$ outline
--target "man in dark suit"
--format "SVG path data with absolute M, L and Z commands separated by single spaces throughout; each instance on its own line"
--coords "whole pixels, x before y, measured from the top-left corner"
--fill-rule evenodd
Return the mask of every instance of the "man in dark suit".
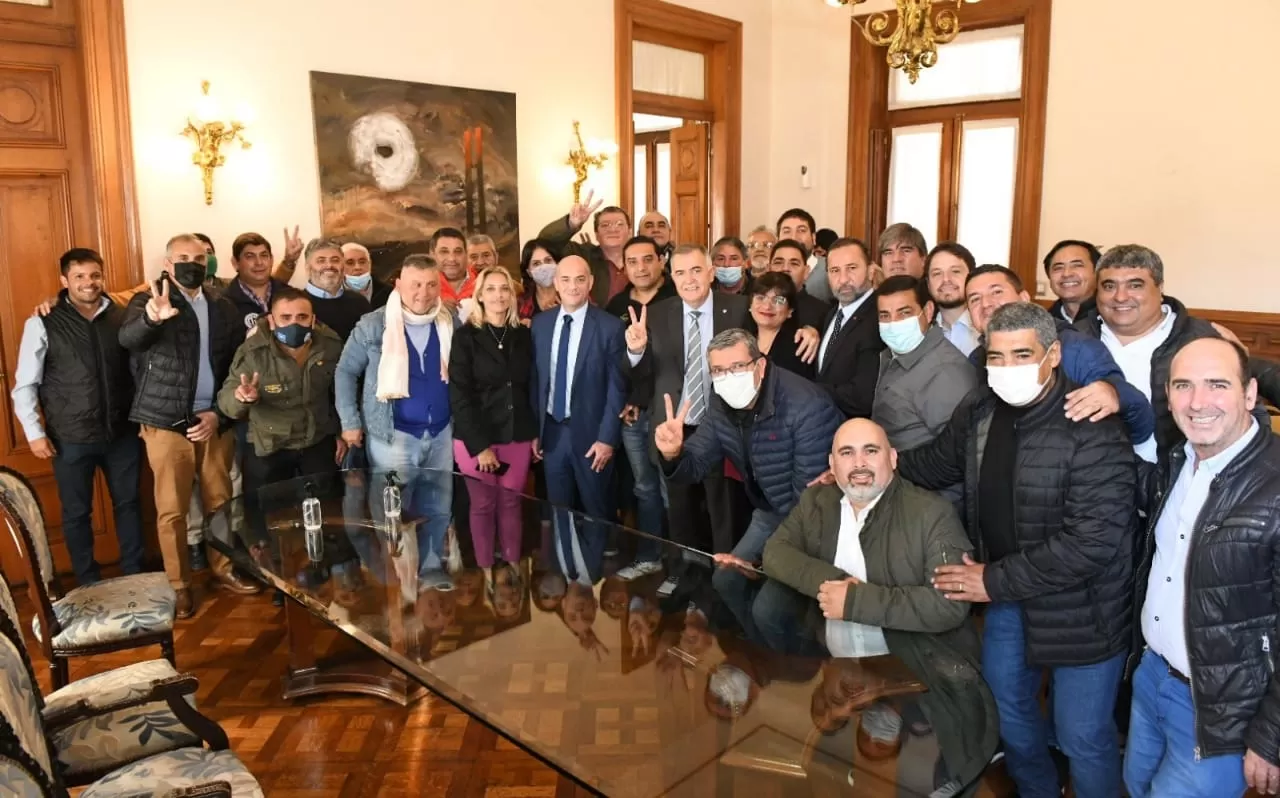
M 817 382 L 830 391 L 842 413 L 848 418 L 871 418 L 879 366 L 879 355 L 885 344 L 880 340 L 876 304 L 868 300 L 872 292 L 872 266 L 867 246 L 857 238 L 841 238 L 834 243 L 827 256 L 827 272 L 830 286 L 838 304 L 826 317 L 818 355 Z
M 533 443 L 534 459 L 544 459 L 549 499 L 556 506 L 580 508 L 593 518 L 612 522 L 617 504 L 610 487 L 613 453 L 620 441 L 620 417 L 625 403 L 626 387 L 623 373 L 624 329 L 620 320 L 589 304 L 593 282 L 589 264 L 580 256 L 568 256 L 557 265 L 555 283 L 562 302 L 558 312 L 537 314 L 532 325 L 535 356 L 533 407 L 540 435 Z

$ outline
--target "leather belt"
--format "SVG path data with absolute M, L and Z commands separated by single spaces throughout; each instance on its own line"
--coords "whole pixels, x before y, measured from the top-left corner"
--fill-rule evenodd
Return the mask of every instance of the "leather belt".
M 1164 657 L 1153 651 L 1152 653 L 1158 657 L 1166 668 L 1169 676 L 1190 687 L 1190 682 L 1189 677 L 1185 675 L 1172 666 Z

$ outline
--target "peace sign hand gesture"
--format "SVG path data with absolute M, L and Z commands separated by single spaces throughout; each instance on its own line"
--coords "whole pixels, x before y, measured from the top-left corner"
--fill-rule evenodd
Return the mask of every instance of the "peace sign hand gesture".
M 641 307 L 639 315 L 636 314 L 634 307 L 628 307 L 628 312 L 631 322 L 627 329 L 625 334 L 628 351 L 632 354 L 638 356 L 643 354 L 647 346 L 647 305 Z
M 258 389 L 259 381 L 259 373 L 255 371 L 251 380 L 246 374 L 240 374 L 240 383 L 236 388 L 234 394 L 235 399 L 244 404 L 252 404 L 257 402 L 259 398 L 259 393 Z
M 301 256 L 303 249 L 303 243 L 299 233 L 299 226 L 296 224 L 291 235 L 287 227 L 283 228 L 283 233 L 285 241 L 285 251 L 284 260 L 287 262 L 294 262 Z
M 153 323 L 162 323 L 178 315 L 179 311 L 171 304 L 169 296 L 169 280 L 161 279 L 156 282 L 155 290 L 145 306 L 146 315 Z
M 573 204 L 568 215 L 570 227 L 576 231 L 583 226 L 593 213 L 603 205 L 604 199 L 593 201 L 595 191 L 591 190 L 584 201 Z
M 674 460 L 679 457 L 683 447 L 685 419 L 690 409 L 690 403 L 686 401 L 682 404 L 679 414 L 673 412 L 673 404 L 670 394 L 664 394 L 665 405 L 667 420 L 655 428 L 655 443 L 658 450 L 666 460 Z

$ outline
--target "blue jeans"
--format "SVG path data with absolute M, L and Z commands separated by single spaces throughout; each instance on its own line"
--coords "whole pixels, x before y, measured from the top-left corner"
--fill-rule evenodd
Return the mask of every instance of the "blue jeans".
M 623 424 L 621 428 L 622 443 L 634 478 L 634 494 L 637 501 L 637 522 L 639 530 L 655 537 L 662 537 L 664 509 L 664 485 L 657 466 L 650 458 L 651 423 L 649 414 L 646 410 L 640 412 L 636 421 L 630 425 Z
M 53 441 L 57 454 L 51 462 L 62 508 L 63 533 L 77 582 L 84 585 L 101 579 L 94 553 L 92 515 L 95 473 L 99 468 L 103 471 L 112 501 L 122 571 L 128 575 L 142 572 L 144 547 L 139 506 L 139 485 L 141 454 L 141 443 L 135 434 L 127 434 L 114 441 L 84 444 Z
M 815 624 L 817 601 L 794 590 L 783 583 L 770 579 L 751 580 L 738 572 L 726 569 L 717 571 L 712 582 L 741 622 L 739 596 L 745 596 L 749 590 L 755 593 L 750 605 L 749 623 L 744 622 L 748 636 L 775 652 L 795 656 L 821 656 L 826 653 L 818 636 L 819 629 Z
M 1038 701 L 1043 669 L 1027 663 L 1023 615 L 1017 603 L 993 603 L 986 612 L 983 639 L 983 673 L 997 703 L 1001 737 L 1004 744 L 1007 769 L 1023 798 L 1056 798 L 1060 794 L 1056 769 L 1048 749 L 1049 726 Z M 1084 666 L 1063 666 L 1050 668 L 1051 688 L 1057 699 L 1053 704 L 1053 727 L 1063 753 L 1069 758 L 1072 784 L 1077 798 L 1112 798 L 1120 794 L 1121 770 L 1114 709 L 1125 658 L 1123 653 L 1098 663 Z
M 1243 755 L 1237 754 L 1223 755 L 1196 760 L 1195 720 L 1189 686 L 1169 673 L 1167 664 L 1157 653 L 1147 650 L 1133 676 L 1133 698 L 1124 764 L 1124 782 L 1131 798 L 1226 798 L 1243 795 L 1246 788 L 1243 772 Z
M 367 456 L 372 467 L 380 471 L 407 470 L 402 476 L 405 483 L 401 496 L 403 517 L 407 519 L 426 520 L 417 527 L 419 559 L 419 575 L 443 569 L 444 547 L 452 510 L 453 484 L 453 439 L 451 424 L 434 437 L 427 431 L 419 438 L 397 430 L 393 431 L 393 440 L 388 442 L 366 435 Z M 369 500 L 380 508 L 382 498 L 380 485 L 370 485 Z M 425 469 L 415 473 L 412 469 Z

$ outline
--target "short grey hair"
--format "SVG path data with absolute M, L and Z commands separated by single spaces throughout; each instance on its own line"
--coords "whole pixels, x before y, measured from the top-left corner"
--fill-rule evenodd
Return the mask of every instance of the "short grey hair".
M 342 253 L 343 251 L 343 244 L 339 239 L 331 237 L 318 237 L 310 240 L 306 246 L 304 252 L 304 259 L 309 260 L 314 253 L 323 250 L 332 249 Z
M 170 257 L 174 246 L 180 243 L 191 243 L 199 246 L 203 252 L 205 245 L 196 235 L 189 233 L 180 233 L 169 239 L 165 248 L 166 257 Z
M 372 259 L 372 255 L 366 246 L 357 242 L 348 242 L 342 245 L 341 250 L 344 256 L 349 254 L 352 252 L 361 252 L 368 258 Z
M 746 330 L 739 328 L 732 328 L 715 335 L 708 344 L 708 352 L 733 348 L 740 344 L 745 344 L 752 360 L 760 359 L 761 355 L 756 337 Z
M 915 247 L 923 256 L 930 250 L 923 235 L 918 229 L 907 223 L 895 223 L 886 228 L 879 237 L 877 244 L 877 252 L 882 253 L 888 248 L 900 244 L 908 244 Z
M 1058 340 L 1057 324 L 1051 314 L 1040 305 L 1030 302 L 1015 302 L 1000 307 L 992 314 L 987 323 L 986 336 L 988 342 L 994 332 L 1013 332 L 1025 330 L 1034 330 L 1037 340 L 1046 350 Z
M 401 270 L 408 268 L 414 268 L 422 270 L 433 269 L 437 269 L 438 265 L 434 258 L 424 253 L 417 253 L 406 256 L 402 262 L 401 266 Z
M 1098 262 L 1096 268 L 1097 273 L 1109 268 L 1122 269 L 1126 268 L 1143 269 L 1150 273 L 1156 286 L 1163 286 L 1163 264 L 1159 255 L 1150 248 L 1135 244 L 1124 244 L 1115 246 L 1107 250 Z
M 495 254 L 498 249 L 493 239 L 488 234 L 476 234 L 469 236 L 466 240 L 467 246 L 481 246 L 486 244 L 493 248 Z
M 753 235 L 759 233 L 764 233 L 768 234 L 772 236 L 775 235 L 772 229 L 766 225 L 762 224 L 756 226 L 750 233 L 749 235 Z
M 672 254 L 672 258 L 679 255 L 684 255 L 696 253 L 702 254 L 706 258 L 708 255 L 706 248 L 698 244 L 681 244 L 677 246 Z

